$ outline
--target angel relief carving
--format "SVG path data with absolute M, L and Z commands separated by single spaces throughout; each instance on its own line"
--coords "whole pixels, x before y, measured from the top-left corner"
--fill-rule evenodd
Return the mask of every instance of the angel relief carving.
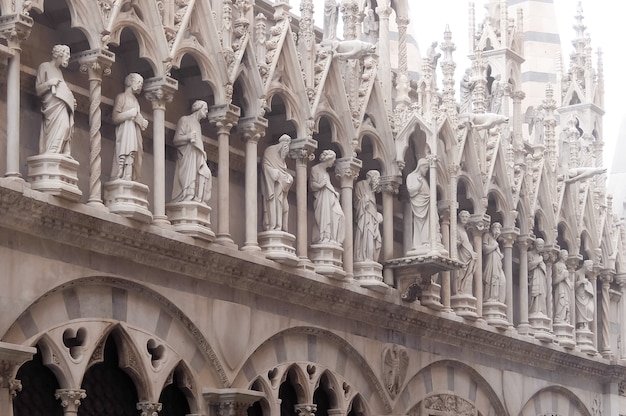
M 393 344 L 384 347 L 382 354 L 383 354 L 383 377 L 386 388 L 392 399 L 398 395 L 405 381 L 409 358 L 406 349 L 398 345 Z

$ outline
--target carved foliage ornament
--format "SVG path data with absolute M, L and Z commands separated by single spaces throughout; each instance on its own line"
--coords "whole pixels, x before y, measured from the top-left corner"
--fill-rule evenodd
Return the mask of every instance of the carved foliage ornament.
M 445 414 L 452 414 L 462 416 L 476 416 L 478 413 L 474 406 L 469 402 L 457 396 L 448 394 L 442 394 L 428 397 L 424 401 L 424 408 L 430 410 L 441 411 Z

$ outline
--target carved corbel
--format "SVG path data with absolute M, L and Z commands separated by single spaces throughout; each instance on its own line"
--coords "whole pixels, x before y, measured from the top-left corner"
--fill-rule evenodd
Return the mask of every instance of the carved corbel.
M 236 125 L 237 125 L 241 112 L 240 108 L 232 104 L 225 104 L 221 105 L 215 105 L 210 107 L 208 118 L 210 122 L 216 125 L 220 133 L 229 133 L 231 128 Z
M 266 130 L 268 126 L 268 120 L 262 117 L 250 117 L 248 118 L 240 119 L 238 123 L 238 130 L 242 138 L 245 142 L 250 141 L 258 142 L 261 138 L 265 136 Z
M 352 157 L 343 158 L 336 160 L 335 165 L 335 173 L 336 177 L 340 179 L 342 188 L 349 187 L 353 187 L 354 181 L 358 176 L 363 162 L 359 159 Z
M 264 393 L 258 391 L 230 388 L 232 389 L 203 389 L 203 396 L 208 404 L 216 410 L 218 416 L 247 416 L 247 410 L 251 405 L 265 396 Z M 212 414 L 209 408 L 207 414 Z
M 174 94 L 178 89 L 178 81 L 173 78 L 165 76 L 155 77 L 144 80 L 144 96 L 152 103 L 153 109 L 164 109 L 166 104 L 172 102 Z

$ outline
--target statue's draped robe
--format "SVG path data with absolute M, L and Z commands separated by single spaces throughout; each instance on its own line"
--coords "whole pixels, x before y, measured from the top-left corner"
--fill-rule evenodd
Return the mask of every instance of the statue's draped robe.
M 415 171 L 407 176 L 406 184 L 410 200 L 413 217 L 413 229 L 412 248 L 417 249 L 425 245 L 430 244 L 429 227 L 430 191 L 429 186 L 425 178 Z
M 55 87 L 45 89 L 40 95 L 42 103 L 41 111 L 43 115 L 43 123 L 40 131 L 39 150 L 39 154 L 48 153 L 58 153 L 70 156 L 70 141 L 73 133 L 74 123 L 74 110 L 75 100 L 73 94 L 64 80 L 60 69 L 50 62 L 44 62 L 38 68 L 36 80 L 36 89 L 40 89 L 42 85 L 52 79 L 60 79 L 60 82 Z
M 211 196 L 212 180 L 212 174 L 206 162 L 206 153 L 204 150 L 200 123 L 197 119 L 195 115 L 191 115 L 181 117 L 177 125 L 175 136 L 173 142 L 177 149 L 177 157 L 172 195 L 172 201 L 176 202 L 189 201 L 195 201 L 207 204 Z M 199 177 L 204 177 L 203 181 L 199 180 Z M 204 189 L 198 189 L 201 185 Z
M 576 320 L 577 324 L 583 324 L 587 325 L 593 321 L 595 309 L 594 302 L 594 292 L 592 283 L 587 279 L 585 277 L 583 283 L 577 284 L 576 293 Z
M 356 224 L 354 250 L 355 256 L 355 261 L 377 261 L 382 245 L 382 239 L 379 224 L 379 215 L 376 205 L 375 195 L 368 180 L 358 181 L 355 187 L 356 209 Z
M 143 153 L 143 143 L 140 126 L 144 119 L 140 112 L 140 106 L 138 101 L 134 95 L 129 90 L 117 96 L 114 103 L 113 114 L 113 121 L 117 124 L 116 131 L 116 140 L 114 157 L 112 163 L 112 179 L 122 179 L 135 181 L 139 178 L 141 170 Z M 132 172 L 125 171 L 128 166 L 128 160 L 132 160 Z M 132 116 L 136 109 L 136 115 Z
M 476 263 L 476 253 L 474 250 L 465 227 L 459 223 L 457 227 L 457 253 L 459 260 L 463 263 L 463 267 L 457 271 L 457 279 L 456 286 L 457 294 L 465 293 L 472 295 L 472 290 L 473 274 L 474 274 Z
M 263 223 L 266 230 L 285 230 L 287 226 L 289 206 L 287 198 L 289 190 L 293 182 L 293 177 L 287 170 L 286 162 L 281 155 L 282 143 L 266 147 L 262 161 L 262 176 L 261 187 L 263 197 L 264 209 Z
M 341 207 L 338 194 L 331 183 L 329 174 L 325 169 L 317 165 L 312 168 L 311 172 L 310 185 L 314 195 L 314 214 L 316 221 L 316 225 L 313 229 L 313 242 L 318 243 L 335 243 L 342 244 L 345 236 L 345 219 L 343 211 Z
M 546 296 L 547 291 L 546 282 L 546 265 L 541 254 L 536 251 L 529 252 L 529 283 L 530 299 L 529 313 L 534 314 L 540 313 L 545 315 L 547 313 Z
M 504 302 L 505 296 L 506 277 L 503 268 L 503 257 L 498 243 L 492 234 L 486 233 L 483 237 L 483 282 L 484 286 L 483 293 L 484 300 Z
M 555 264 L 554 271 L 554 278 L 553 280 L 557 282 L 554 286 L 554 323 L 570 323 L 571 303 L 570 298 L 571 300 L 572 287 L 569 278 L 569 272 L 565 263 L 561 261 Z

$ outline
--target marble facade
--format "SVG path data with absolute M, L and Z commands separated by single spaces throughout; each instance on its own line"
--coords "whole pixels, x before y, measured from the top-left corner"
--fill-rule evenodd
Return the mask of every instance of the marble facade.
M 325 22 L 315 22 L 313 0 L 300 0 L 298 16 L 288 1 L 174 0 L 0 0 L 0 74 L 7 82 L 0 92 L 0 263 L 4 266 L 0 305 L 0 415 L 48 414 L 44 402 L 66 415 L 98 415 L 96 396 L 118 401 L 125 414 L 271 416 L 479 415 L 483 416 L 618 415 L 626 410 L 626 226 L 614 216 L 602 165 L 602 64 L 592 61 L 581 13 L 575 17 L 578 37 L 571 66 L 559 85 L 546 84 L 539 117 L 528 121 L 521 78 L 523 13 L 513 13 L 505 1 L 490 1 L 482 24 L 472 28 L 474 52 L 458 98 L 451 32 L 432 45 L 412 81 L 407 60 L 408 1 L 325 1 Z M 39 65 L 49 59 L 53 45 L 68 45 L 72 54 L 62 76 L 76 101 L 71 152 L 72 184 L 49 188 L 33 175 L 42 123 L 41 100 L 34 84 Z M 144 85 L 132 91 L 143 159 L 132 176 L 115 178 L 107 168 L 116 164 L 116 102 L 130 73 L 139 73 Z M 209 104 L 185 140 L 194 145 L 211 182 L 202 183 L 202 197 L 173 201 L 177 159 L 176 126 L 198 99 Z M 321 182 L 332 195 L 333 236 L 325 241 L 318 231 L 321 215 L 314 210 L 311 169 L 323 160 Z M 260 169 L 266 148 L 287 142 L 275 158 L 285 181 L 279 202 L 258 184 L 274 174 Z M 371 190 L 369 232 L 363 233 L 354 186 L 374 171 L 377 183 Z M 127 394 L 98 381 L 103 370 L 127 389 Z M 390 53 L 391 19 L 397 27 L 397 57 Z M 499 274 L 497 285 L 482 276 L 486 268 Z M 276 208 L 270 230 L 264 205 Z M 197 191 L 196 175 L 188 175 L 187 188 Z M 110 185 L 123 179 L 129 190 Z M 343 20 L 343 34 L 337 34 L 337 19 Z

